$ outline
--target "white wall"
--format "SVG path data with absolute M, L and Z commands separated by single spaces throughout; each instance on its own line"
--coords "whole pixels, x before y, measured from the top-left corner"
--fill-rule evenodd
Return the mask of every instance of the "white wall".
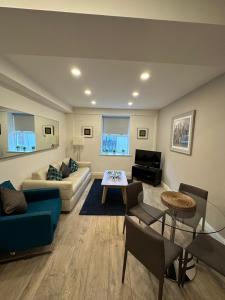
M 162 152 L 164 156 L 163 177 L 163 181 L 171 188 L 177 190 L 180 182 L 183 182 L 200 187 L 209 191 L 209 201 L 215 204 L 225 213 L 225 122 L 225 74 L 196 90 L 161 110 L 160 109 L 159 117 L 157 141 L 157 149 Z M 192 110 L 196 110 L 196 119 L 194 132 L 193 149 L 192 155 L 190 156 L 170 151 L 170 137 L 171 121 L 172 117 Z M 223 221 L 225 225 L 225 216 Z
M 82 126 L 93 126 L 94 130 L 94 138 L 85 138 L 81 153 L 81 160 L 86 161 L 90 161 L 92 164 L 93 173 L 101 175 L 105 169 L 124 169 L 129 175 L 131 171 L 131 167 L 134 163 L 134 157 L 135 149 L 137 148 L 149 150 L 154 150 L 156 146 L 157 119 L 158 113 L 157 111 L 139 110 L 129 110 L 131 111 L 123 110 L 97 109 L 76 109 L 73 115 L 69 115 L 68 118 L 67 131 L 72 133 L 69 142 L 70 146 L 72 143 L 72 136 L 81 136 L 81 130 Z M 117 115 L 130 116 L 130 156 L 104 156 L 100 154 L 102 127 L 102 115 Z M 137 140 L 137 128 L 149 128 L 149 140 Z M 76 155 L 70 148 L 70 152 L 68 149 L 68 155 L 73 155 L 76 159 Z
M 59 121 L 59 135 L 60 139 L 59 141 L 60 145 L 57 149 L 44 151 L 33 154 L 26 155 L 5 159 L 0 159 L 0 182 L 10 179 L 16 187 L 19 187 L 23 180 L 31 175 L 32 172 L 52 162 L 63 159 L 65 157 L 66 139 L 66 118 L 65 114 L 47 107 L 43 105 L 22 96 L 14 92 L 0 86 L 0 106 L 9 108 L 9 109 L 21 111 L 32 114 L 38 115 L 49 118 Z

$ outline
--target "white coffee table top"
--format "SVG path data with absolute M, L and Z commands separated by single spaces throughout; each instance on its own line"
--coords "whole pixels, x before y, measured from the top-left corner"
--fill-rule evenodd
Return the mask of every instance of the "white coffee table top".
M 103 179 L 102 180 L 101 185 L 106 186 L 127 186 L 128 184 L 126 175 L 125 171 L 121 170 L 106 170 L 104 173 Z M 111 176 L 113 175 L 109 173 L 114 171 L 122 173 L 121 174 L 119 178 L 113 179 Z

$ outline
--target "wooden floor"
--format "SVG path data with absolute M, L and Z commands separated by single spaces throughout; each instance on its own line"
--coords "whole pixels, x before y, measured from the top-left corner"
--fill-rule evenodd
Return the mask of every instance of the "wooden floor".
M 24 299 L 22 300 L 38 299 L 42 300 L 47 299 L 107 300 L 127 299 L 134 300 L 156 299 L 158 286 L 157 281 L 134 257 L 128 255 L 127 271 L 124 285 L 121 284 L 121 276 L 124 246 L 124 238 L 122 232 L 123 217 L 95 216 L 79 216 L 80 209 L 91 186 L 91 182 L 74 210 L 68 214 L 62 214 L 55 238 L 55 249 L 52 254 L 44 255 L 0 265 L 0 299 L 9 300 Z M 164 299 L 173 300 L 179 299 L 196 300 L 202 299 L 219 300 L 225 299 L 225 279 L 199 262 L 197 275 L 193 281 L 180 288 L 173 282 L 165 279 L 164 292 Z M 162 188 L 154 188 L 144 184 L 146 202 L 151 198 L 160 203 L 159 198 Z

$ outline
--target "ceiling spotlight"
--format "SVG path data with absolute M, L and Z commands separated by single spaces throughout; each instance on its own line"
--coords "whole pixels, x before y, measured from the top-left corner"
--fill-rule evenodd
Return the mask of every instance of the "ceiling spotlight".
M 80 77 L 81 76 L 81 72 L 80 69 L 76 68 L 72 68 L 71 71 L 72 75 L 74 75 L 76 77 Z
M 140 79 L 143 81 L 145 81 L 149 79 L 150 75 L 148 72 L 144 72 L 140 75 Z
M 92 93 L 90 89 L 87 89 L 83 92 L 87 95 L 90 96 Z
M 135 91 L 132 93 L 133 98 L 134 97 L 138 97 L 139 96 L 139 92 Z
M 96 101 L 94 100 L 90 102 L 92 103 L 90 104 L 95 105 L 96 103 Z
M 133 102 L 128 102 L 128 105 L 131 106 L 133 105 Z

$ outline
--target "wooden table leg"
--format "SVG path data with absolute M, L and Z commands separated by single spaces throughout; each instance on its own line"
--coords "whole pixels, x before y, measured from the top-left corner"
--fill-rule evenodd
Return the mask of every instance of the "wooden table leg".
M 107 185 L 106 187 L 105 185 L 103 188 L 102 200 L 102 204 L 106 203 L 105 202 L 108 189 Z
M 126 189 L 126 187 L 121 187 L 123 199 L 124 204 L 128 203 L 127 202 Z

